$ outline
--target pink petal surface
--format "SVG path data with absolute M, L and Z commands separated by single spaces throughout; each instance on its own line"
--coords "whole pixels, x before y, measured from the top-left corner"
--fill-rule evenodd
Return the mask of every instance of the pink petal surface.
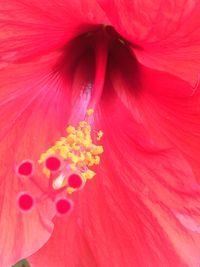
M 154 69 L 166 71 L 170 73 L 175 74 L 188 81 L 194 86 L 199 80 L 200 58 L 199 52 L 200 48 L 200 42 L 199 38 L 200 34 L 200 19 L 199 21 L 200 3 L 198 0 L 193 1 L 187 0 L 166 1 L 158 0 L 123 0 L 125 1 L 113 0 L 109 1 L 103 0 L 98 1 L 108 16 L 111 22 L 118 32 L 120 32 L 123 37 L 127 39 L 135 46 L 134 51 L 137 56 L 139 61 L 147 66 L 154 68 Z
M 30 183 L 28 178 L 21 179 L 15 175 L 15 168 L 19 162 L 25 159 L 31 159 L 36 163 L 41 153 L 52 144 L 50 143 L 60 136 L 65 127 L 66 123 L 62 116 L 67 120 L 68 114 L 66 106 L 63 100 L 66 96 L 66 92 L 60 90 L 59 82 L 50 75 L 49 68 L 52 62 L 48 60 L 48 64 L 45 62 L 41 63 L 37 62 L 31 64 L 12 66 L 4 71 L 1 71 L 1 76 L 3 81 L 1 85 L 0 104 L 0 115 L 1 119 L 0 124 L 1 131 L 0 142 L 1 153 L 0 166 L 0 175 L 1 179 L 0 188 L 1 217 L 0 224 L 1 231 L 0 242 L 0 258 L 1 266 L 9 266 L 13 264 L 18 260 L 31 254 L 45 243 L 48 239 L 53 229 L 52 218 L 55 214 L 49 201 L 42 202 L 28 214 L 22 214 L 17 207 L 17 197 L 20 192 L 27 191 L 37 197 L 40 193 L 37 188 Z M 38 183 L 44 186 L 48 183 L 44 177 L 37 176 Z M 44 68 L 38 71 L 39 65 Z

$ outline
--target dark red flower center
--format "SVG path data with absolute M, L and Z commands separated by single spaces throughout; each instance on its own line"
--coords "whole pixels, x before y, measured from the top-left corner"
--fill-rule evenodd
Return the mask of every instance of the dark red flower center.
M 108 93 L 104 88 L 113 88 L 112 84 L 116 76 L 116 74 L 122 76 L 123 80 L 133 87 L 133 85 L 137 86 L 138 76 L 138 64 L 131 48 L 132 44 L 126 41 L 110 26 L 101 26 L 97 28 L 79 36 L 70 42 L 67 46 L 63 48 L 62 58 L 59 60 L 59 64 L 55 68 L 56 72 L 62 73 L 63 77 L 72 83 L 71 90 L 72 88 L 72 95 L 76 96 L 84 93 L 87 97 L 87 108 L 94 108 L 99 102 L 102 96 Z M 78 80 L 80 81 L 79 86 L 73 86 L 74 82 Z

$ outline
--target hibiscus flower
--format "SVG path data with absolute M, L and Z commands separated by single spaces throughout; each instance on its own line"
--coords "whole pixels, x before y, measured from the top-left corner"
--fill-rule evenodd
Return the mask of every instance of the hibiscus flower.
M 115 266 L 158 267 L 162 266 L 195 267 L 200 266 L 200 210 L 199 206 L 200 194 L 200 161 L 199 157 L 200 143 L 200 89 L 199 85 L 200 53 L 200 24 L 199 20 L 200 2 L 196 0 L 148 0 L 100 1 L 80 0 L 71 1 L 61 0 L 56 1 L 50 0 L 2 0 L 0 7 L 0 165 L 0 230 L 0 267 L 9 267 L 21 258 L 28 258 L 31 266 L 108 267 Z

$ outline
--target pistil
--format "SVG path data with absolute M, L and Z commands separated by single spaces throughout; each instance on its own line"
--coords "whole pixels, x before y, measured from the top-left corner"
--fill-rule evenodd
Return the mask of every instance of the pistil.
M 100 156 L 103 152 L 103 147 L 99 143 L 103 135 L 102 131 L 94 133 L 89 122 L 89 117 L 94 112 L 92 108 L 87 111 L 85 120 L 79 122 L 77 126 L 69 125 L 66 129 L 66 136 L 61 138 L 55 142 L 56 143 L 45 152 L 41 154 L 40 159 L 35 163 L 31 159 L 25 160 L 18 164 L 16 171 L 17 176 L 28 178 L 38 189 L 41 193 L 40 197 L 35 199 L 29 192 L 21 193 L 20 191 L 18 198 L 18 206 L 22 212 L 26 212 L 31 211 L 34 204 L 48 198 L 54 202 L 54 207 L 56 210 L 58 215 L 68 214 L 71 210 L 73 205 L 71 199 L 65 196 L 79 190 L 83 189 L 87 181 L 93 178 L 96 174 L 92 169 L 93 165 L 100 165 Z M 36 178 L 36 174 L 34 173 L 35 165 L 36 164 L 43 165 L 43 174 L 37 174 L 37 177 L 41 177 L 41 179 L 48 179 L 48 185 L 46 188 L 41 185 Z M 93 143 L 95 139 L 98 144 Z M 66 195 L 63 195 L 64 191 Z

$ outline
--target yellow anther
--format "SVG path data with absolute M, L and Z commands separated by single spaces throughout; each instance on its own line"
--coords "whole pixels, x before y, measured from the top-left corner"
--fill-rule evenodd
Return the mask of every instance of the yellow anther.
M 84 167 L 86 165 L 84 161 L 80 161 L 78 162 L 77 163 L 77 167 L 80 168 Z
M 91 108 L 87 110 L 86 114 L 89 116 L 93 114 L 94 113 L 94 109 Z
M 68 154 L 69 150 L 68 150 L 64 147 L 60 149 L 59 153 L 62 158 L 67 159 L 68 158 Z
M 89 135 L 91 131 L 91 127 L 92 126 L 88 125 L 84 127 L 84 133 Z
M 103 132 L 101 131 L 100 130 L 97 134 L 97 140 L 100 141 L 103 136 Z
M 73 189 L 75 188 L 69 187 L 67 189 L 67 193 L 71 194 L 72 193 L 77 190 Z
M 60 140 L 61 141 L 64 143 L 66 142 L 66 137 L 61 137 Z
M 99 146 L 93 143 L 92 134 L 92 130 L 90 124 L 88 123 L 87 118 L 83 121 L 79 122 L 78 126 L 76 127 L 69 125 L 66 129 L 66 136 L 61 138 L 55 142 L 55 144 L 44 153 L 42 153 L 38 162 L 43 164 L 47 158 L 51 155 L 55 154 L 64 159 L 63 163 L 64 169 L 64 173 L 72 172 L 76 172 L 80 173 L 81 177 L 85 182 L 89 179 L 91 179 L 97 174 L 90 168 L 94 165 L 100 165 L 100 157 L 99 155 L 103 153 L 103 146 Z M 50 177 L 51 173 L 48 169 L 44 167 L 42 172 L 48 177 Z M 103 132 L 99 131 L 96 136 L 96 140 L 100 140 L 103 136 Z M 90 116 L 95 111 L 92 109 L 87 109 L 87 116 Z M 68 193 L 73 193 L 76 189 L 68 187 L 67 190 Z
M 88 166 L 90 166 L 90 167 L 94 165 L 95 163 L 94 159 L 91 159 L 89 163 L 88 162 Z
M 79 146 L 75 144 L 73 144 L 72 147 L 73 150 L 78 151 L 80 150 L 80 146 Z
M 75 142 L 76 138 L 77 137 L 73 134 L 69 134 L 71 135 L 68 135 L 66 139 L 67 143 L 72 144 Z
M 76 145 L 80 145 L 81 147 L 83 140 L 84 139 L 77 138 L 76 141 Z
M 98 155 L 103 153 L 103 151 L 104 151 L 102 146 L 94 146 L 91 150 L 92 155 Z
M 99 156 L 95 156 L 94 163 L 95 165 L 99 165 L 100 163 L 100 157 Z
M 46 153 L 42 153 L 39 160 L 38 159 L 38 163 L 40 163 L 44 162 L 47 157 Z
M 92 141 L 87 139 L 85 141 L 84 140 L 82 144 L 87 148 L 91 146 L 92 145 Z
M 85 156 L 83 152 L 81 152 L 79 157 L 80 161 L 84 161 L 85 160 Z
M 55 154 L 55 148 L 53 147 L 51 148 L 49 148 L 46 152 L 47 156 L 54 154 Z
M 78 130 L 76 133 L 77 137 L 81 139 L 85 138 L 84 137 L 84 134 L 82 130 Z
M 97 174 L 95 172 L 91 170 L 88 170 L 82 174 L 82 177 L 85 179 L 83 180 L 91 179 Z
M 78 157 L 74 155 L 71 157 L 72 162 L 75 163 L 79 162 L 79 157 Z
M 87 122 L 85 121 L 81 121 L 80 123 L 79 121 L 79 125 L 78 129 L 80 130 L 80 129 L 85 127 L 87 124 Z
M 60 140 L 55 143 L 56 148 L 62 146 L 64 143 L 65 142 Z
M 85 154 L 85 158 L 86 160 L 90 160 L 92 158 L 92 154 L 90 152 L 86 152 Z
M 66 130 L 67 133 L 70 134 L 74 134 L 76 130 L 75 131 L 75 127 L 71 126 L 68 126 Z
M 72 163 L 71 165 L 70 163 L 70 167 L 72 171 L 76 171 L 77 170 L 76 165 L 77 164 Z
M 47 168 L 43 167 L 43 171 L 42 169 L 43 172 L 46 176 L 47 177 L 49 178 L 50 176 L 50 172 Z

